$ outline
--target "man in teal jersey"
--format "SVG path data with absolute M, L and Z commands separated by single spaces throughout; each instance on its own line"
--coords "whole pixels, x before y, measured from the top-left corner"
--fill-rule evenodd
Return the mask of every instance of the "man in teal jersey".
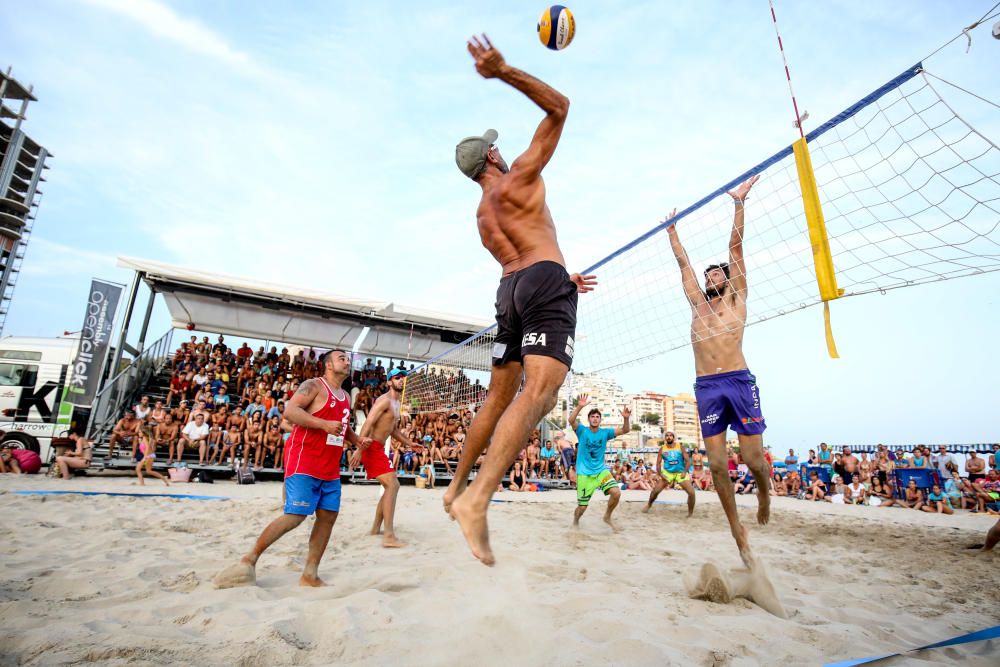
M 643 513 L 648 513 L 657 497 L 663 490 L 679 484 L 687 494 L 688 516 L 692 515 L 696 503 L 695 491 L 688 471 L 690 467 L 689 458 L 687 453 L 676 439 L 675 434 L 668 431 L 657 457 L 657 470 L 659 474 L 656 484 L 651 491 L 647 504 L 643 509 Z
M 586 510 L 592 496 L 599 489 L 610 499 L 603 519 L 614 531 L 618 530 L 611 520 L 612 513 L 620 501 L 621 491 L 605 463 L 605 458 L 608 441 L 629 432 L 631 411 L 627 406 L 621 410 L 624 421 L 622 426 L 616 429 L 600 428 L 602 415 L 599 409 L 593 408 L 588 413 L 588 426 L 580 425 L 577 420 L 580 413 L 590 402 L 588 394 L 583 394 L 578 397 L 578 403 L 570 416 L 569 424 L 574 430 L 578 440 L 577 455 L 577 488 L 578 504 L 574 516 L 574 527 L 578 527 L 580 518 Z

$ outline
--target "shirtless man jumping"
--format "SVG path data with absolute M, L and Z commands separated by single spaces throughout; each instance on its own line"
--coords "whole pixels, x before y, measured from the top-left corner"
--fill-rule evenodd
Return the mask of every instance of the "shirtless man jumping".
M 743 254 L 744 204 L 751 189 L 760 176 L 754 176 L 729 193 L 735 205 L 734 223 L 729 243 L 728 263 L 709 266 L 704 272 L 704 292 L 699 284 L 674 224 L 667 227 L 671 246 L 681 271 L 683 288 L 692 310 L 691 337 L 697 376 L 695 390 L 703 436 L 715 487 L 728 520 L 742 559 L 749 565 L 752 557 L 746 529 L 739 521 L 732 482 L 728 475 L 726 453 L 726 430 L 731 426 L 738 436 L 741 456 L 756 480 L 758 503 L 758 522 L 765 525 L 769 519 L 769 487 L 770 467 L 764 457 L 762 436 L 765 426 L 756 379 L 749 371 L 742 350 L 742 343 L 747 314 L 747 280 Z
M 596 282 L 593 276 L 569 275 L 557 241 L 554 224 L 545 199 L 545 187 L 541 174 L 556 149 L 569 110 L 569 100 L 553 88 L 508 64 L 485 36 L 481 40 L 474 37 L 466 44 L 480 76 L 499 79 L 525 94 L 546 113 L 527 150 L 508 167 L 495 144 L 498 136 L 496 130 L 462 140 L 456 147 L 456 162 L 460 170 L 483 189 L 477 213 L 478 228 L 483 245 L 503 267 L 496 300 L 498 329 L 492 353 L 493 368 L 487 398 L 471 425 L 454 477 L 444 496 L 444 507 L 459 523 L 473 554 L 487 566 L 496 562 L 489 543 L 487 513 L 492 495 L 540 419 L 556 405 L 557 395 L 573 359 L 577 303 L 577 294 L 591 291 Z M 488 443 L 490 447 L 474 484 L 466 490 L 469 473 Z M 515 400 L 523 375 L 526 382 Z
M 394 530 L 394 512 L 400 484 L 384 450 L 384 444 L 389 435 L 398 443 L 412 448 L 413 444 L 399 428 L 400 402 L 406 372 L 401 368 L 395 368 L 388 373 L 389 391 L 377 399 L 368 414 L 360 433 L 362 438 L 372 438 L 371 443 L 358 449 L 351 462 L 352 470 L 359 462 L 364 465 L 367 478 L 378 480 L 385 490 L 377 505 L 371 535 L 378 535 L 384 523 L 383 547 L 392 548 L 405 546 L 396 537 Z

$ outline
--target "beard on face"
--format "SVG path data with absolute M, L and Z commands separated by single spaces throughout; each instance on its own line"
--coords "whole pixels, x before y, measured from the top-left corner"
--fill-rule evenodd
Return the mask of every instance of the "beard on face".
M 705 289 L 706 298 L 709 300 L 720 297 L 724 295 L 726 291 L 726 284 L 722 284 L 724 285 L 713 287 L 709 287 Z

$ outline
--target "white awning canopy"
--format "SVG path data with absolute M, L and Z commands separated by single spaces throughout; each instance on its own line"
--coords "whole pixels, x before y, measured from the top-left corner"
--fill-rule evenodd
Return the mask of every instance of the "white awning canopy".
M 118 257 L 118 266 L 136 271 L 153 292 L 163 296 L 175 327 L 184 328 L 191 324 L 199 330 L 321 348 L 342 347 L 350 350 L 366 325 L 370 330 L 359 351 L 366 354 L 424 361 L 440 353 L 493 323 L 486 320 L 407 307 L 388 302 L 337 296 L 328 293 L 196 270 L 144 259 Z

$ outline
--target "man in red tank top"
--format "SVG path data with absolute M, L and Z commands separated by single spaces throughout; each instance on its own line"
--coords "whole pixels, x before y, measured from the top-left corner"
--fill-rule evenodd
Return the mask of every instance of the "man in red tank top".
M 308 516 L 315 513 L 316 519 L 310 536 L 308 557 L 299 584 L 303 586 L 323 586 L 317 570 L 339 512 L 341 491 L 340 466 L 345 441 L 365 448 L 372 440 L 358 437 L 349 427 L 350 404 L 349 396 L 340 386 L 350 373 L 350 359 L 348 353 L 335 349 L 321 357 L 320 366 L 325 371 L 320 377 L 304 381 L 286 405 L 284 418 L 294 426 L 285 449 L 285 499 L 284 514 L 269 524 L 260 535 L 251 551 L 236 564 L 225 569 L 215 577 L 215 587 L 224 588 L 255 583 L 255 566 L 262 553 L 283 535 L 295 528 Z

